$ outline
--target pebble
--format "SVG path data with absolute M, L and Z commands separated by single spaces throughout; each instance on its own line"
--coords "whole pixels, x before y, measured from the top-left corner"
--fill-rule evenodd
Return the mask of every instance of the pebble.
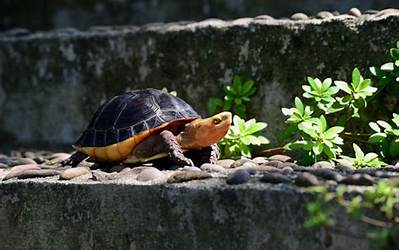
M 258 16 L 257 16 L 253 19 L 271 20 L 275 19 L 271 16 L 267 15 L 260 15 Z
M 5 164 L 1 163 L 0 164 L 0 169 L 5 168 L 9 168 L 9 166 Z
M 386 15 L 399 15 L 399 11 L 398 9 L 394 9 L 388 8 L 390 9 L 385 9 L 378 12 L 376 15 L 378 17 Z
M 341 172 L 349 174 L 352 173 L 355 169 L 350 161 L 343 159 L 340 159 L 336 160 L 338 163 L 335 168 Z
M 289 156 L 281 154 L 275 154 L 277 155 L 270 156 L 268 159 L 271 161 L 275 160 L 283 162 L 287 162 L 292 161 L 292 158 Z
M 201 165 L 200 169 L 207 172 L 214 172 L 226 174 L 227 173 L 227 169 L 225 169 L 225 168 L 221 166 L 216 164 L 204 163 L 205 164 Z
M 169 177 L 167 181 L 169 183 L 177 183 L 189 181 L 194 180 L 198 180 L 202 179 L 211 178 L 212 176 L 208 173 L 207 173 L 200 171 L 177 171 Z
M 185 166 L 180 170 L 185 171 L 201 171 L 201 169 L 197 167 L 193 166 Z
M 281 168 L 289 167 L 293 168 L 299 166 L 295 163 L 291 162 L 282 162 L 278 164 L 277 167 L 278 168 L 283 169 Z
M 36 163 L 34 164 L 30 164 L 18 165 L 11 168 L 9 173 L 4 177 L 4 180 L 13 178 L 17 177 L 23 172 L 27 170 L 39 170 L 40 168 Z
M 44 177 L 57 175 L 61 174 L 59 170 L 47 169 L 26 169 L 28 170 L 24 170 L 15 175 L 10 175 L 10 173 L 2 179 L 5 180 L 6 180 L 17 177 L 19 179 L 33 178 L 40 177 Z
M 308 16 L 306 14 L 302 13 L 297 13 L 293 14 L 290 18 L 290 19 L 295 20 L 307 20 L 308 18 Z
M 161 171 L 156 168 L 152 167 L 147 167 L 149 168 L 144 169 L 138 174 L 137 179 L 138 181 L 142 181 L 144 182 L 149 181 L 163 177 L 164 175 Z
M 33 164 L 37 164 L 33 159 L 27 158 L 14 158 L 11 163 L 10 166 L 15 166 L 20 165 Z
M 375 183 L 374 178 L 367 174 L 353 174 L 355 175 L 351 175 L 344 178 L 340 181 L 338 182 L 341 184 L 353 185 L 368 186 L 372 185 Z
M 238 169 L 245 170 L 251 174 L 253 175 L 267 172 L 281 172 L 282 170 L 271 166 L 265 165 L 254 165 L 251 163 L 246 163 L 240 167 L 239 167 L 234 170 Z
M 299 186 L 306 187 L 319 185 L 320 183 L 315 175 L 308 173 L 301 173 L 296 177 L 295 182 L 295 184 Z
M 11 165 L 13 160 L 11 159 L 13 158 L 7 157 L 0 157 L 0 163 L 4 164 L 5 165 L 9 166 Z
M 108 173 L 98 170 L 93 170 L 92 173 L 92 180 L 97 181 L 103 182 L 105 181 L 117 179 L 118 177 L 116 173 Z
M 240 184 L 248 182 L 250 179 L 250 173 L 247 171 L 243 169 L 239 169 L 228 175 L 226 182 L 227 184 L 232 185 Z
M 361 11 L 357 8 L 351 8 L 348 12 L 348 14 L 356 17 L 361 17 L 362 15 Z
M 317 17 L 321 18 L 322 19 L 334 17 L 334 16 L 331 12 L 327 11 L 320 11 L 319 13 L 318 11 Z
M 235 162 L 231 164 L 230 168 L 235 168 L 240 167 L 246 163 L 252 163 L 254 165 L 258 165 L 257 163 L 252 160 L 245 158 L 241 158 L 243 159 L 239 159 L 235 161 Z
M 273 167 L 278 168 L 278 165 L 279 167 L 281 163 L 282 165 L 282 162 L 277 160 L 271 160 L 266 163 L 261 165 L 265 165 Z
M 70 180 L 77 177 L 91 173 L 89 172 L 91 171 L 87 168 L 83 167 L 76 167 L 74 168 L 70 168 L 63 171 L 60 176 L 60 179 L 66 180 Z
M 331 163 L 327 161 L 320 161 L 315 163 L 311 166 L 314 168 L 329 168 L 333 169 L 334 167 L 335 166 Z
M 368 10 L 364 11 L 364 14 L 375 14 L 379 12 L 378 10 Z
M 287 166 L 281 169 L 283 174 L 287 174 L 285 175 L 293 173 L 294 171 L 292 167 Z
M 339 181 L 343 179 L 343 176 L 339 174 L 332 170 L 325 168 L 318 168 L 316 169 L 312 169 L 310 172 L 314 175 L 323 178 L 327 180 L 330 180 Z
M 259 179 L 263 182 L 272 183 L 290 183 L 291 181 L 292 180 L 288 177 L 284 175 L 277 173 L 265 173 L 261 179 Z
M 268 162 L 268 158 L 266 157 L 256 157 L 252 159 L 255 163 L 260 164 L 266 164 Z
M 216 164 L 221 166 L 225 168 L 231 168 L 231 166 L 235 161 L 236 160 L 228 159 L 221 159 L 223 160 L 218 160 L 216 163 Z
M 112 167 L 109 169 L 109 172 L 120 172 L 124 169 L 128 167 L 125 165 L 116 165 Z

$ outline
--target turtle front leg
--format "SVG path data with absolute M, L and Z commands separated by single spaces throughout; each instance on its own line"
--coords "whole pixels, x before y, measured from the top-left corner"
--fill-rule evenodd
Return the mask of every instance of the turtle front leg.
M 70 157 L 66 159 L 61 162 L 61 166 L 65 166 L 69 165 L 73 167 L 75 167 L 82 161 L 88 157 L 88 155 L 78 151 L 75 152 L 75 153 L 70 156 Z
M 177 165 L 182 166 L 188 165 L 193 166 L 194 166 L 192 160 L 184 156 L 183 152 L 181 147 L 177 141 L 176 138 L 172 132 L 167 130 L 165 130 L 160 133 L 161 140 L 165 147 L 168 153 L 170 159 L 174 161 Z

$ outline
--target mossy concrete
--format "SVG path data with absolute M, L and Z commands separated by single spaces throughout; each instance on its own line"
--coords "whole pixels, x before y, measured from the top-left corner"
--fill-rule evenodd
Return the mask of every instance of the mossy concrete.
M 2 249 L 191 249 L 275 249 L 295 250 L 348 249 L 368 249 L 367 229 L 364 225 L 352 220 L 342 212 L 337 213 L 337 224 L 334 231 L 312 230 L 302 227 L 306 217 L 304 205 L 312 196 L 290 185 L 273 185 L 253 182 L 237 186 L 230 186 L 220 179 L 212 179 L 179 184 L 145 185 L 134 185 L 118 183 L 75 183 L 39 179 L 33 180 L 0 182 L 0 240 Z
M 210 20 L 194 23 L 177 23 L 155 24 L 139 27 L 131 26 L 94 28 L 88 31 L 63 30 L 23 35 L 10 35 L 4 34 L 0 36 L 0 139 L 3 147 L 29 146 L 54 148 L 58 145 L 65 146 L 71 144 L 86 126 L 97 107 L 108 98 L 127 90 L 148 87 L 173 89 L 184 99 L 203 115 L 207 115 L 207 101 L 209 97 L 223 96 L 223 85 L 231 80 L 233 75 L 238 74 L 244 79 L 254 79 L 257 91 L 251 103 L 250 116 L 269 123 L 266 133 L 273 145 L 281 144 L 278 135 L 284 125 L 284 118 L 280 108 L 293 106 L 293 98 L 301 93 L 301 85 L 305 83 L 306 76 L 329 77 L 344 80 L 349 79 L 352 70 L 356 65 L 366 75 L 370 65 L 379 65 L 389 60 L 388 49 L 394 46 L 398 36 L 398 14 L 381 16 L 364 15 L 359 18 L 344 15 L 322 20 L 316 19 L 301 21 L 254 19 L 239 19 L 231 21 Z

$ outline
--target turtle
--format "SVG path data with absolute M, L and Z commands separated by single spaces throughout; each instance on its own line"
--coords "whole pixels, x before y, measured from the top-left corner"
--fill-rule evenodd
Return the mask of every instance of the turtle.
M 155 89 L 149 88 L 131 91 L 113 97 L 100 106 L 94 114 L 88 126 L 72 146 L 77 151 L 61 164 L 76 166 L 90 156 L 91 161 L 103 163 L 115 162 L 130 163 L 143 163 L 166 157 L 173 161 L 175 166 L 194 165 L 193 161 L 183 153 L 187 151 L 192 151 L 202 154 L 197 158 L 202 160 L 199 164 L 208 162 L 213 163 L 217 160 L 216 143 L 223 138 L 230 128 L 232 116 L 230 112 L 223 112 L 204 119 L 188 104 L 180 98 L 165 92 Z

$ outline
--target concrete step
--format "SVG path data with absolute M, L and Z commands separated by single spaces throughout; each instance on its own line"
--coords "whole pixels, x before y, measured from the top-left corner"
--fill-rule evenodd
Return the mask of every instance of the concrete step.
M 177 184 L 149 185 L 135 185 L 120 183 L 92 183 L 66 182 L 38 179 L 27 181 L 9 181 L 0 183 L 0 239 L 2 249 L 191 249 L 195 250 L 206 249 L 270 249 L 279 250 L 368 249 L 367 227 L 359 221 L 352 219 L 340 209 L 335 215 L 335 230 L 330 231 L 305 229 L 303 224 L 306 219 L 305 204 L 312 197 L 301 189 L 285 184 L 274 185 L 255 183 L 233 186 L 226 185 L 224 180 L 214 179 Z
M 305 83 L 306 76 L 331 77 L 344 80 L 349 78 L 351 70 L 356 66 L 366 73 L 368 67 L 386 62 L 388 49 L 394 46 L 398 38 L 398 13 L 381 13 L 376 15 L 365 15 L 358 17 L 343 15 L 325 19 L 311 19 L 300 21 L 243 18 L 231 21 L 211 20 L 192 23 L 179 23 L 151 24 L 139 27 L 128 26 L 116 27 L 97 27 L 88 31 L 60 30 L 28 34 L 18 33 L 3 33 L 0 37 L 0 137 L 3 147 L 12 146 L 57 147 L 71 144 L 86 126 L 94 111 L 107 98 L 127 90 L 147 87 L 175 89 L 184 100 L 205 116 L 208 97 L 223 95 L 222 88 L 236 73 L 245 79 L 253 79 L 258 87 L 251 104 L 250 115 L 268 123 L 267 136 L 273 144 L 280 144 L 277 135 L 282 128 L 284 119 L 280 109 L 292 105 L 293 98 L 301 93 L 301 84 Z

